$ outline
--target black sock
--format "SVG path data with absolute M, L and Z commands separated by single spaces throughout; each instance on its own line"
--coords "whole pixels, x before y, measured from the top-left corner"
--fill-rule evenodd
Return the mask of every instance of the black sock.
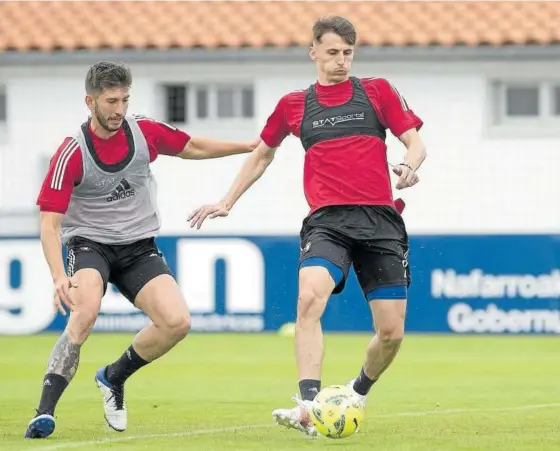
M 52 374 L 46 374 L 44 378 L 42 393 L 37 413 L 40 414 L 48 414 L 54 416 L 54 410 L 62 394 L 68 385 L 68 381 L 61 375 L 50 373 Z
M 371 380 L 365 373 L 362 367 L 360 374 L 356 379 L 353 386 L 354 391 L 363 396 L 367 395 L 373 385 L 378 379 Z
M 112 385 L 118 387 L 122 386 L 127 379 L 138 370 L 149 363 L 140 357 L 136 352 L 131 345 L 119 359 L 106 368 L 105 376 L 108 382 Z
M 299 386 L 302 399 L 308 401 L 306 400 L 312 401 L 319 392 L 321 388 L 321 381 L 319 380 L 306 379 L 299 382 Z

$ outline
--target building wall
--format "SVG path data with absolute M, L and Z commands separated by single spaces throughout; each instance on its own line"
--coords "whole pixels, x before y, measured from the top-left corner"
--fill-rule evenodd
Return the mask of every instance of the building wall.
M 523 125 L 503 131 L 491 126 L 489 78 L 538 77 L 560 72 L 560 64 L 468 63 L 417 63 L 379 64 L 363 61 L 355 66 L 355 75 L 386 77 L 402 92 L 411 107 L 426 123 L 421 133 L 430 155 L 420 171 L 420 183 L 412 189 L 396 193 L 407 201 L 406 220 L 411 234 L 559 232 L 560 213 L 555 200 L 560 190 L 557 172 L 560 165 L 560 135 L 548 130 L 540 134 L 538 127 L 529 134 Z M 217 201 L 224 195 L 246 156 L 207 161 L 179 161 L 163 156 L 153 166 L 159 181 L 159 195 L 164 234 L 297 234 L 307 209 L 302 190 L 303 150 L 297 140 L 289 137 L 278 151 L 276 160 L 256 186 L 245 195 L 228 218 L 212 221 L 202 231 L 194 232 L 186 227 L 186 214 L 202 203 Z M 0 83 L 7 86 L 9 120 L 0 140 L 0 209 L 32 211 L 48 160 L 64 137 L 75 130 L 87 116 L 84 100 L 83 81 L 87 66 L 52 67 L 34 71 L 29 68 L 1 68 Z M 134 82 L 130 111 L 160 118 L 163 113 L 160 83 L 203 81 L 255 81 L 256 121 L 234 123 L 192 124 L 186 128 L 189 133 L 229 139 L 254 139 L 279 98 L 290 90 L 304 88 L 314 81 L 314 69 L 311 64 L 277 65 L 263 64 L 225 65 L 193 64 L 176 66 L 132 66 Z M 400 162 L 404 148 L 393 136 L 388 141 L 389 162 Z

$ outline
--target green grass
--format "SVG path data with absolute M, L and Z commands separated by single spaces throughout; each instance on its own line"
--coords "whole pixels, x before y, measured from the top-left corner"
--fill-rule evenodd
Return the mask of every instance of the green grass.
M 46 440 L 25 441 L 22 436 L 38 402 L 45 364 L 56 336 L 0 337 L 0 451 L 77 449 L 144 450 L 263 450 L 432 451 L 489 450 L 493 451 L 560 450 L 560 337 L 512 337 L 408 336 L 396 361 L 375 387 L 368 398 L 365 423 L 359 434 L 344 440 L 310 440 L 296 431 L 280 429 L 273 424 L 270 413 L 274 408 L 292 406 L 290 397 L 298 391 L 292 339 L 273 335 L 193 335 L 162 359 L 143 369 L 129 380 L 126 393 L 129 413 L 129 429 L 123 434 L 108 429 L 104 422 L 100 395 L 93 380 L 95 370 L 120 355 L 130 342 L 131 335 L 93 335 L 82 350 L 80 369 L 57 408 L 57 430 Z M 329 335 L 326 339 L 326 356 L 323 385 L 347 382 L 359 369 L 369 336 Z

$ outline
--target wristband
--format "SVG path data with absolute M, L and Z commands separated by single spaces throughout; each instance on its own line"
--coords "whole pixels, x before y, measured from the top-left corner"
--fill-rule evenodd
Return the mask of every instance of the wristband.
M 408 168 L 412 171 L 415 172 L 413 168 L 409 165 L 405 163 L 401 163 L 397 165 L 400 166 L 404 166 Z

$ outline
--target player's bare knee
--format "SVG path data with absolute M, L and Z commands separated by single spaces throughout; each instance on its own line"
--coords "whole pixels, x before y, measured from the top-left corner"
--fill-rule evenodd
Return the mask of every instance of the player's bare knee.
M 189 315 L 184 315 L 179 318 L 174 328 L 176 335 L 176 337 L 180 340 L 181 340 L 186 337 L 190 330 L 191 326 L 191 319 Z
M 73 311 L 71 314 L 70 319 L 66 328 L 69 338 L 69 342 L 73 344 L 83 344 L 87 339 L 94 325 L 97 318 L 97 311 L 85 309 L 80 311 Z
M 370 301 L 370 306 L 374 320 L 374 326 L 376 334 L 379 340 L 383 342 L 393 341 L 400 342 L 404 338 L 406 307 L 406 300 L 392 299 L 382 299 Z
M 307 288 L 304 288 L 299 291 L 297 313 L 298 321 L 305 320 L 305 321 L 312 320 L 316 321 L 320 319 L 325 308 L 328 297 L 323 296 L 311 287 Z
M 191 320 L 190 315 L 186 314 L 178 314 L 170 318 L 165 322 L 164 326 L 169 335 L 173 337 L 173 339 L 179 341 L 186 337 L 190 330 L 191 326 Z
M 382 324 L 378 324 L 376 332 L 379 340 L 383 342 L 392 342 L 396 344 L 400 344 L 404 337 L 404 321 L 401 321 L 397 318 L 394 319 L 396 320 L 388 321 Z
M 72 312 L 70 312 L 70 318 L 66 327 L 70 343 L 77 344 L 83 344 L 87 339 L 97 319 L 97 315 L 99 314 L 99 307 L 101 303 L 101 300 L 96 298 L 80 297 L 76 301 L 76 306 Z
M 88 339 L 91 328 L 84 329 L 75 327 L 68 327 L 67 331 L 69 338 L 69 343 L 74 344 L 82 345 Z

